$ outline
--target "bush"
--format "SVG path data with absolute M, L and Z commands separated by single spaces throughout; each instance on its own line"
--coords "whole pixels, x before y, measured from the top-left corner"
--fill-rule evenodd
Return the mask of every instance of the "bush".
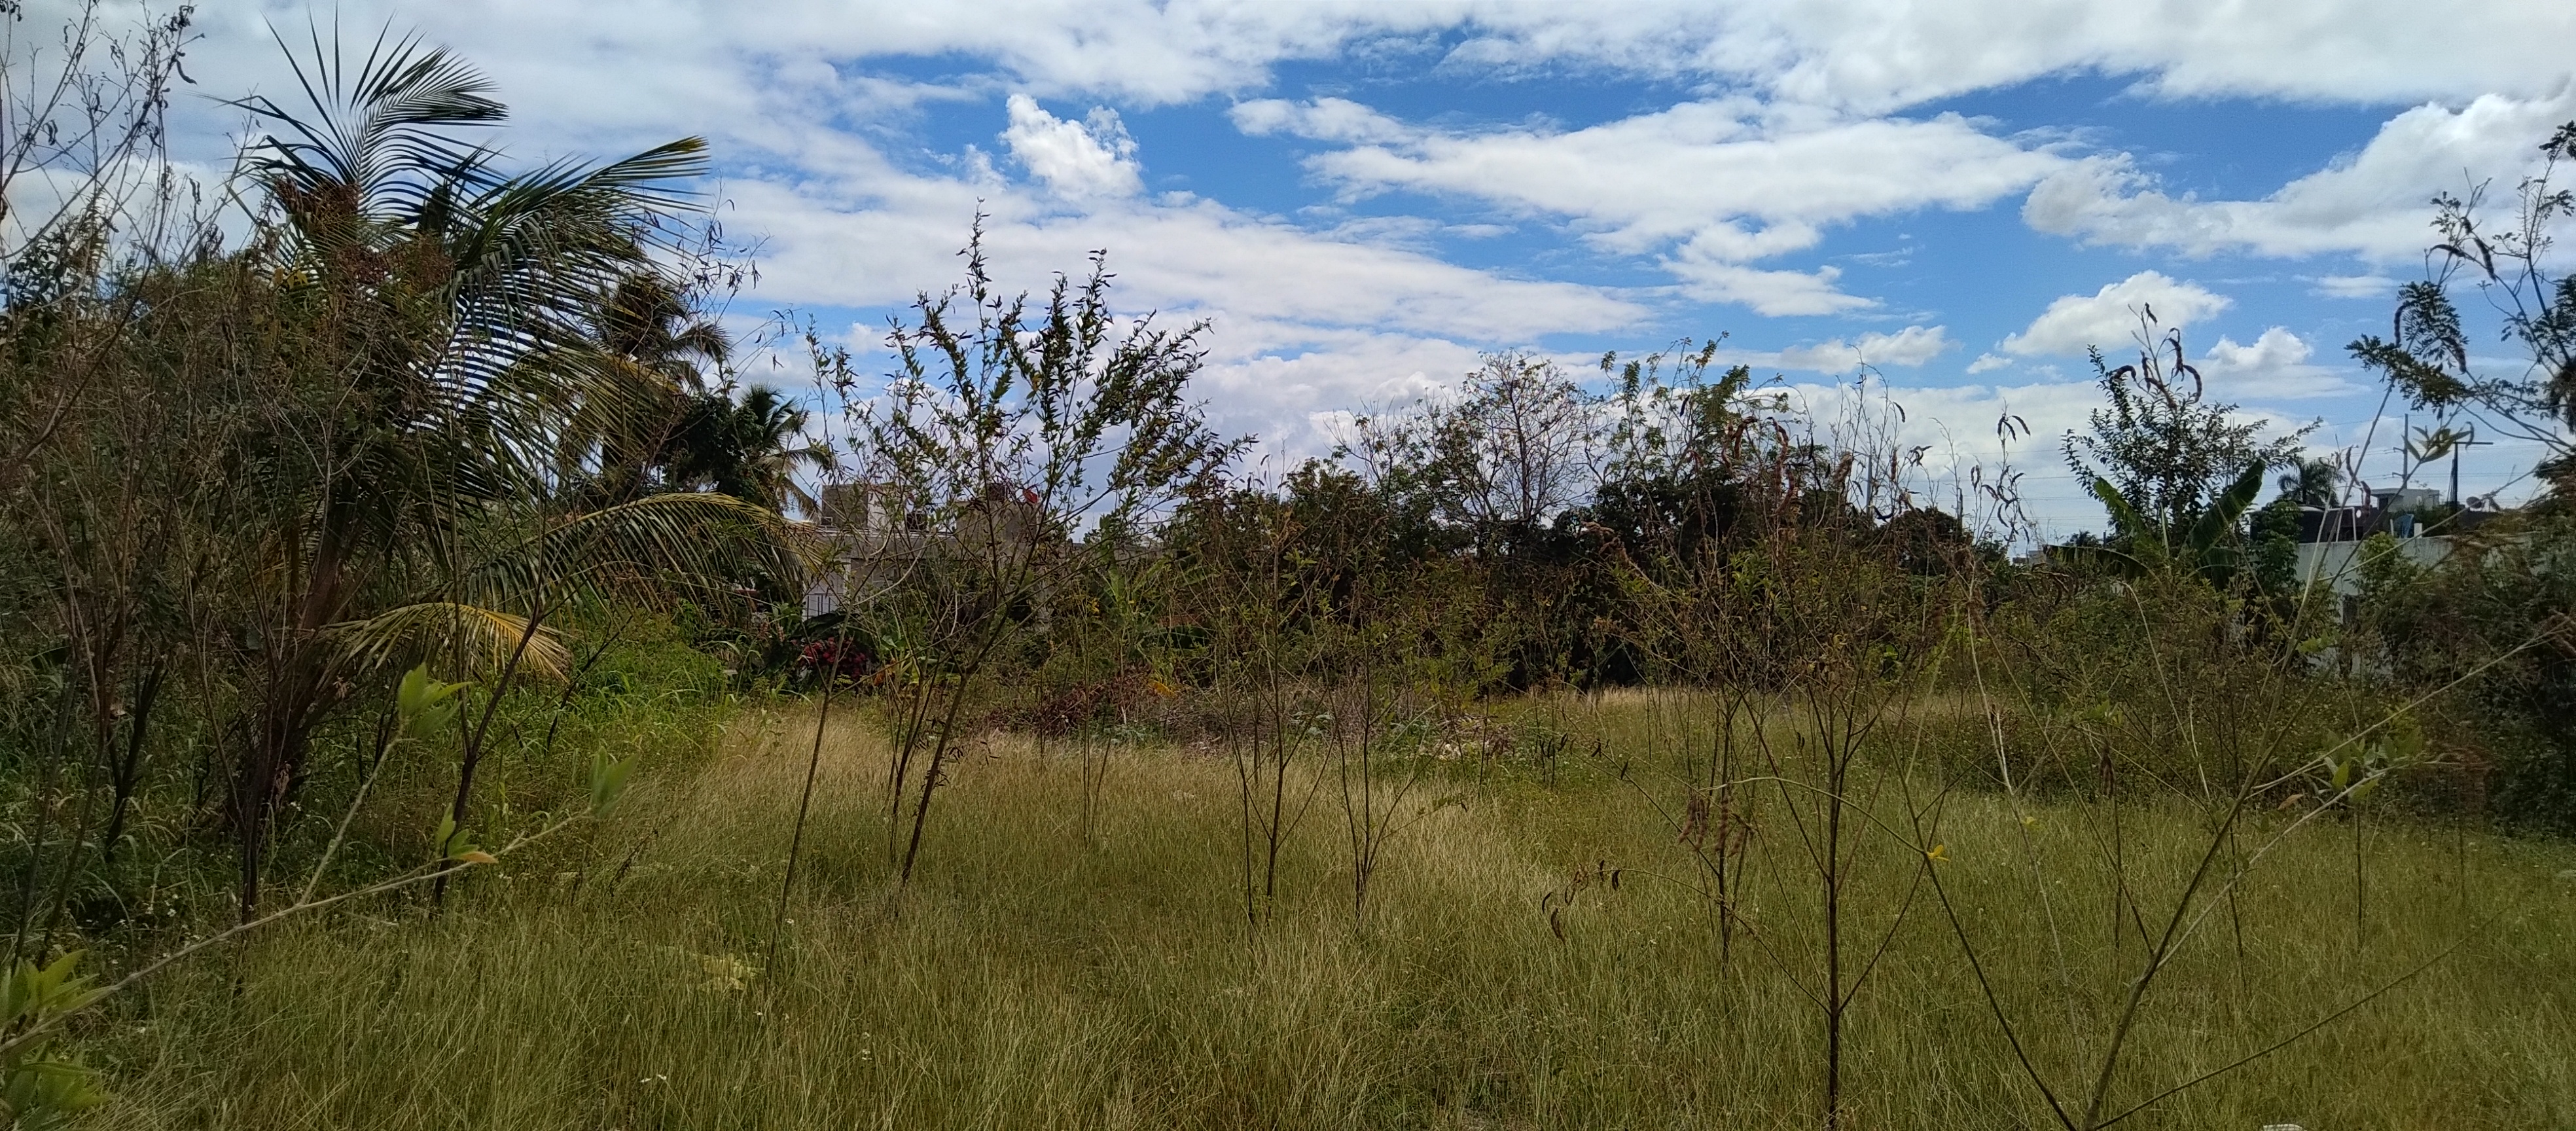
M 2510 825 L 2535 831 L 2576 832 L 2576 662 L 2576 639 L 2570 636 L 2570 612 L 2576 609 L 2576 517 L 2561 507 L 2542 506 L 2530 514 L 2492 523 L 2456 541 L 2457 550 L 2437 566 L 2420 567 L 2393 553 L 2365 554 L 2359 624 L 2363 652 L 2407 696 L 2433 695 L 2429 707 L 2450 725 L 2442 729 L 2468 774 L 2466 798 Z

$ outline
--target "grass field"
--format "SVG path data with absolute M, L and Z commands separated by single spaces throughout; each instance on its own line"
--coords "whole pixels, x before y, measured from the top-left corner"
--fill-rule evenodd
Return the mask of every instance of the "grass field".
M 909 892 L 892 892 L 880 736 L 844 710 L 826 737 L 803 865 L 772 956 L 772 927 L 813 717 L 783 712 L 744 718 L 711 765 L 653 768 L 608 822 L 466 883 L 444 916 L 405 901 L 289 926 L 180 969 L 82 1031 L 117 1094 L 89 1125 L 120 1128 L 1813 1127 L 1821 1124 L 1821 895 L 1784 803 L 1771 796 L 1741 857 L 1743 925 L 1721 956 L 1719 920 L 1670 821 L 1684 794 L 1646 746 L 1644 698 L 1553 705 L 1581 741 L 1557 768 L 1463 758 L 1429 764 L 1389 845 L 1364 923 L 1355 923 L 1341 797 L 1326 754 L 1310 751 L 1289 792 L 1309 797 L 1287 841 L 1278 896 L 1256 928 L 1246 917 L 1238 777 L 1221 750 L 1115 749 L 1087 842 L 1075 758 L 1009 736 L 983 741 L 954 770 Z M 2328 816 L 2291 830 L 2213 910 L 2148 997 L 2108 1092 L 2115 1111 L 2256 1049 L 2420 968 L 2394 989 L 2279 1052 L 2142 1110 L 2122 1127 L 2538 1128 L 2576 1126 L 2576 851 L 2384 817 L 2363 827 Z M 2060 1093 L 2085 1093 L 2159 915 L 2208 842 L 2201 813 L 2176 801 L 2120 806 L 2118 843 L 2140 910 L 2124 912 L 2109 878 L 2110 808 L 1960 791 L 1940 802 L 1938 879 L 2031 1060 Z M 2020 1128 L 2055 1122 L 2019 1067 L 1927 877 L 1921 848 L 1865 823 L 1842 900 L 1846 967 L 1874 960 L 1848 1015 L 1841 1125 L 1856 1128 Z M 1938 792 L 1877 765 L 1870 809 L 1896 827 Z M 2292 810 L 2257 817 L 2234 851 L 2250 853 L 2292 822 Z

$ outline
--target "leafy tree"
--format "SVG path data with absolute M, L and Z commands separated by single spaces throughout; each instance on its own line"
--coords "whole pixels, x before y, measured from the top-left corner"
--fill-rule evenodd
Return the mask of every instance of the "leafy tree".
M 2200 537 L 2206 519 L 2220 518 L 2212 537 L 2232 529 L 2260 485 L 2264 469 L 2290 465 L 2314 423 L 2266 440 L 2263 421 L 2244 419 L 2234 403 L 2209 403 L 2200 372 L 2187 361 L 2179 330 L 2160 330 L 2151 310 L 2142 316 L 2138 361 L 2112 368 L 2097 347 L 2090 356 L 2108 404 L 2090 413 L 2088 433 L 2067 432 L 2062 446 L 2067 464 L 2102 499 L 2112 519 L 2111 546 L 2132 551 L 2150 546 L 2167 555 L 2211 543 Z
M 1185 499 L 1206 493 L 1247 441 L 1219 437 L 1187 392 L 1203 358 L 1199 325 L 1172 332 L 1147 319 L 1115 317 L 1102 253 L 1079 286 L 1062 277 L 1041 302 L 996 288 L 982 251 L 979 219 L 963 285 L 916 300 L 912 320 L 889 333 L 901 366 L 877 397 L 861 399 L 845 353 L 815 349 L 824 380 L 847 398 L 861 467 L 923 517 L 924 530 L 941 548 L 908 583 L 869 601 L 867 626 L 876 639 L 901 642 L 891 659 L 899 672 L 896 750 L 888 774 L 889 848 L 908 884 L 946 764 L 960 753 L 968 708 L 998 659 L 1011 655 L 1040 629 L 1032 612 L 1052 592 L 1072 590 L 1142 552 L 1140 534 Z
M 2327 457 L 2298 459 L 2278 477 L 2277 486 L 2283 497 L 2299 507 L 2333 508 L 2341 503 L 2344 474 L 2337 461 Z
M 1603 357 L 1603 370 L 1616 376 L 1604 471 L 1587 518 L 1613 532 L 1625 553 L 1638 561 L 1687 560 L 1715 547 L 1736 523 L 1745 497 L 1787 452 L 1787 440 L 1773 416 L 1783 406 L 1777 397 L 1753 392 L 1751 369 L 1738 364 L 1710 377 L 1719 339 L 1712 338 L 1695 348 L 1686 340 L 1678 350 L 1622 360 L 1614 353 Z
M 2538 445 L 2544 453 L 2537 470 L 2552 488 L 2539 502 L 2461 537 L 2467 548 L 2428 568 L 2414 565 L 2386 546 L 2364 556 L 2361 622 L 2382 666 L 2403 685 L 2438 693 L 2435 706 L 2457 722 L 2471 783 L 2495 813 L 2514 824 L 2560 832 L 2576 830 L 2576 647 L 2576 523 L 2567 506 L 2576 466 L 2576 276 L 2565 274 L 2555 239 L 2576 209 L 2576 195 L 2555 182 L 2563 162 L 2576 161 L 2576 122 L 2568 122 L 2541 143 L 2542 169 L 2516 184 L 2514 215 L 2496 226 L 2483 215 L 2484 191 L 2435 197 L 2430 277 L 2401 288 L 2389 337 L 2359 337 L 2348 349 L 2416 407 L 2438 413 L 2443 422 L 2406 439 L 2406 472 L 2456 450 L 2470 434 L 2449 420 L 2465 416 L 2479 433 Z M 2503 338 L 2519 354 L 2510 373 L 2482 369 L 2472 363 L 2471 331 L 2452 295 L 2463 281 L 2487 301 Z
M 2359 646 L 2403 686 L 2438 692 L 2429 708 L 2450 719 L 2470 788 L 2490 812 L 2508 824 L 2564 834 L 2576 831 L 2576 621 L 2576 518 L 2550 507 L 2523 511 L 2469 536 L 2475 548 L 2426 568 L 2407 559 L 2385 535 L 2374 536 L 2362 554 Z
M 2555 483 L 2576 474 L 2576 446 L 2567 429 L 2576 425 L 2576 277 L 2557 272 L 2552 252 L 2558 229 L 2576 209 L 2576 194 L 2554 183 L 2560 162 L 2576 161 L 2576 120 L 2560 126 L 2541 146 L 2543 170 L 2517 184 L 2517 211 L 2504 226 L 2490 226 L 2482 216 L 2483 188 L 2464 199 L 2445 193 L 2434 198 L 2436 242 L 2430 250 L 2433 276 L 2401 287 L 2389 338 L 2368 335 L 2349 343 L 2349 351 L 2419 409 L 2467 414 L 2492 435 L 2535 443 L 2549 453 L 2540 470 Z M 2520 373 L 2480 372 L 2471 361 L 2470 333 L 2452 296 L 2453 285 L 2464 278 L 2488 301 L 2501 322 L 2501 336 L 2523 352 Z
M 1590 487 L 1599 433 L 1593 398 L 1551 362 L 1520 352 L 1491 354 L 1465 380 L 1457 403 L 1433 406 L 1424 419 L 1429 449 L 1454 518 L 1479 532 L 1478 542 L 1532 535 L 1557 513 L 1581 501 Z

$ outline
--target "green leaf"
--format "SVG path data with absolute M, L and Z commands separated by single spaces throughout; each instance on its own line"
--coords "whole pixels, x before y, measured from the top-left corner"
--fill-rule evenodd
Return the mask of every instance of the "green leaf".
M 2235 530 L 2237 523 L 2250 507 L 2262 488 L 2265 468 L 2260 459 L 2250 463 L 2237 480 L 2205 511 L 2188 536 L 2185 545 L 2186 554 L 2196 563 L 2203 563 L 2222 539 Z
M 633 758 L 619 759 L 611 758 L 604 750 L 593 755 L 590 777 L 591 810 L 594 816 L 604 815 L 616 802 L 622 794 L 633 766 Z
M 0 1082 L 0 1102 L 12 1127 L 27 1131 L 65 1126 L 62 1117 L 98 1106 L 106 1100 L 96 1071 L 71 1060 L 28 1058 L 6 1067 L 5 1082 Z
M 453 723 L 458 706 L 454 699 L 469 684 L 441 682 L 428 676 L 426 663 L 415 667 L 405 674 L 397 690 L 397 711 L 403 736 L 415 739 L 440 733 Z
M 442 817 L 436 836 L 437 845 L 440 859 L 446 861 L 465 861 L 468 856 L 484 855 L 471 830 L 458 827 L 453 815 Z
M 2108 479 L 2096 475 L 2089 489 L 2105 507 L 2116 529 L 2131 533 L 2133 545 L 2144 545 L 2150 542 L 2149 534 L 2161 534 L 2151 526 Z M 2160 540 L 2154 540 L 2161 550 Z

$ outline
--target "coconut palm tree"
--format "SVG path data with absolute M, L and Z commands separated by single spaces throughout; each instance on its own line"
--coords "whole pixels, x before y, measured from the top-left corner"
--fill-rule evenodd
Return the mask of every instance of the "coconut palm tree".
M 622 310 L 616 296 L 644 299 L 656 254 L 694 204 L 684 182 L 704 171 L 704 143 L 688 137 L 601 166 L 564 161 L 505 175 L 495 148 L 471 137 L 507 117 L 485 77 L 447 51 L 383 36 L 358 61 L 314 35 L 310 58 L 292 58 L 304 102 L 291 110 L 264 96 L 237 101 L 270 131 L 245 149 L 241 169 L 269 219 L 251 248 L 279 283 L 284 369 L 263 398 L 277 425 L 239 458 L 248 498 L 236 520 L 247 598 L 240 604 L 247 717 L 229 802 L 241 851 L 240 902 L 246 917 L 257 909 L 265 846 L 280 806 L 301 775 L 312 729 L 384 667 L 422 654 L 507 680 L 557 668 L 562 651 L 546 621 L 571 601 L 730 575 L 746 554 L 790 575 L 799 565 L 774 514 L 726 496 L 688 493 L 642 497 L 569 516 L 546 504 L 563 438 L 579 417 L 624 432 L 667 404 L 638 392 L 632 370 L 710 345 L 694 328 L 654 338 L 674 325 L 659 306 Z M 461 825 L 471 784 L 471 749 L 455 807 Z
M 633 499 L 663 483 L 656 478 L 679 453 L 677 446 L 707 397 L 705 368 L 723 369 L 733 350 L 730 336 L 714 322 L 700 318 L 685 292 L 657 270 L 622 277 L 599 303 L 591 333 L 600 350 L 600 374 L 609 388 L 585 401 L 565 431 L 562 457 L 575 506 L 597 506 Z
M 2283 495 L 2302 507 L 2333 508 L 2339 503 L 2343 477 L 2341 470 L 2332 458 L 2319 457 L 2301 459 L 2278 477 L 2277 484 Z
M 797 479 L 799 471 L 827 472 L 833 461 L 828 447 L 803 436 L 810 414 L 771 388 L 756 385 L 744 391 L 738 403 L 723 388 L 698 398 L 674 439 L 668 469 L 672 485 L 708 489 L 782 514 L 791 505 L 809 513 L 816 509 L 816 500 Z

